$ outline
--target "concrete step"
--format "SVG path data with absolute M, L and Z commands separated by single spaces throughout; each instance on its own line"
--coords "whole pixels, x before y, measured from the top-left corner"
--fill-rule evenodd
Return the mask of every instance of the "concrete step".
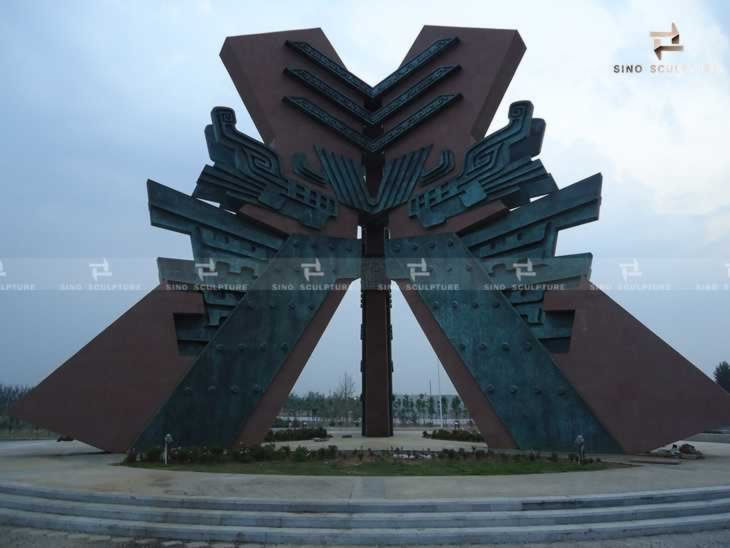
M 278 544 L 382 545 L 463 544 L 562 542 L 595 539 L 624 538 L 633 536 L 704 531 L 730 527 L 730 513 L 663 519 L 656 519 L 584 524 L 503 527 L 479 527 L 377 529 L 278 528 L 219 526 L 157 523 L 56 515 L 5 509 L 0 509 L 0 524 L 18 527 L 26 527 L 77 532 L 86 534 L 193 541 Z
M 713 500 L 581 509 L 471 512 L 451 512 L 333 513 L 329 512 L 311 513 L 235 511 L 174 509 L 140 505 L 84 503 L 14 495 L 0 494 L 0 509 L 64 516 L 78 516 L 123 521 L 178 524 L 249 527 L 287 528 L 359 529 L 380 528 L 395 529 L 528 526 L 599 523 L 674 518 L 715 514 L 730 513 L 730 498 Z
M 223 497 L 140 496 L 123 493 L 108 493 L 47 488 L 0 482 L 0 494 L 12 495 L 71 502 L 181 509 L 202 510 L 302 513 L 340 513 L 351 514 L 374 513 L 407 513 L 480 512 L 579 509 L 637 506 L 686 502 L 698 502 L 730 498 L 730 486 L 580 496 L 525 497 L 517 498 L 505 497 L 481 499 L 455 499 L 399 500 L 367 499 L 297 500 L 229 498 Z

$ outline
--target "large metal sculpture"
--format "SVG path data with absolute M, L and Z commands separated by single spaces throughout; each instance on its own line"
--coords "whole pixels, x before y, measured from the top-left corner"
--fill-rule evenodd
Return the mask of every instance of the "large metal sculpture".
M 545 127 L 527 100 L 511 104 L 506 126 L 483 137 L 525 49 L 517 31 L 425 26 L 400 68 L 373 87 L 346 70 L 320 29 L 227 38 L 221 56 L 263 139 L 263 144 L 237 130 L 234 111 L 216 107 L 205 133 L 212 164 L 204 167 L 191 197 L 149 180 L 148 189 L 152 225 L 190 235 L 194 260 L 159 259 L 160 286 L 58 370 L 14 409 L 16 415 L 111 451 L 159 446 L 167 433 L 179 444 L 228 446 L 261 442 L 352 279 L 362 279 L 362 366 L 363 434 L 374 437 L 392 435 L 390 283 L 396 281 L 490 446 L 565 451 L 581 433 L 591 451 L 642 451 L 730 420 L 730 396 L 589 283 L 591 254 L 555 257 L 558 231 L 598 219 L 601 189 L 600 174 L 560 189 L 538 159 Z

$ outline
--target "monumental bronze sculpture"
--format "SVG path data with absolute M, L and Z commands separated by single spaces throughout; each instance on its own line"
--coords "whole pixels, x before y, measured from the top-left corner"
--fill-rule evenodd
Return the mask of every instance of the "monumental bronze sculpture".
M 195 260 L 158 259 L 160 285 L 16 405 L 14 415 L 113 452 L 160 446 L 169 433 L 178 445 L 234 446 L 261 442 L 352 280 L 362 283 L 362 377 L 363 435 L 392 435 L 391 280 L 397 283 L 490 447 L 568 451 L 579 433 L 591 452 L 644 451 L 730 420 L 730 396 L 589 282 L 591 255 L 555 256 L 558 232 L 598 218 L 602 183 L 600 173 L 560 189 L 538 159 L 545 127 L 527 100 L 511 104 L 505 126 L 483 137 L 526 48 L 517 31 L 426 26 L 399 69 L 372 87 L 347 70 L 319 28 L 227 38 L 220 54 L 264 142 L 239 132 L 233 109 L 216 107 L 205 133 L 212 164 L 204 167 L 191 197 L 150 180 L 147 184 L 152 225 L 190 235 Z

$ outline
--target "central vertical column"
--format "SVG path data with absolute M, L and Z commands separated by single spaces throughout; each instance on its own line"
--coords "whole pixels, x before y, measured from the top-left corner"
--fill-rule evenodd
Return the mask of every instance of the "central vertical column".
M 362 435 L 372 437 L 393 436 L 392 409 L 392 369 L 390 308 L 391 304 L 390 284 L 385 275 L 384 257 L 387 234 L 387 214 L 379 216 L 365 216 L 361 219 L 363 248 L 362 288 L 361 293 L 362 319 L 361 333 L 362 343 L 362 359 L 361 363 L 362 381 Z M 376 197 L 381 183 L 384 163 L 383 153 L 370 153 L 363 156 L 368 192 Z M 382 126 L 365 128 L 366 133 L 375 137 L 382 133 Z

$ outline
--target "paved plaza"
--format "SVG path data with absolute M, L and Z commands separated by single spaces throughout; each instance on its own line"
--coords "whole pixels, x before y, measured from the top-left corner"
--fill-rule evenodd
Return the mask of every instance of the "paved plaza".
M 124 455 L 103 453 L 80 442 L 49 441 L 0 442 L 0 476 L 3 482 L 15 482 L 29 485 L 71 489 L 132 493 L 143 495 L 183 495 L 305 499 L 347 499 L 354 498 L 415 499 L 431 498 L 450 499 L 519 496 L 578 495 L 730 485 L 730 444 L 701 442 L 692 442 L 707 458 L 695 461 L 682 460 L 679 465 L 639 462 L 632 456 L 605 456 L 634 466 L 599 471 L 500 476 L 387 477 L 287 476 L 227 474 L 140 469 L 118 466 Z M 290 442 L 295 446 L 317 447 L 332 444 L 342 449 L 366 448 L 385 449 L 392 447 L 411 449 L 470 448 L 479 444 L 423 439 L 420 430 L 400 430 L 391 438 L 362 438 L 352 430 L 331 430 L 334 437 L 326 442 Z M 353 438 L 341 438 L 349 433 Z

